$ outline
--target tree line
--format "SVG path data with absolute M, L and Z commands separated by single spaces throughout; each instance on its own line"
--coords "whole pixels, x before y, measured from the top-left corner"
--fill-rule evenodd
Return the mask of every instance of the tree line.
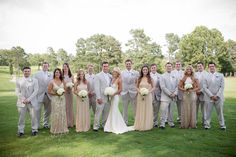
M 87 38 L 79 38 L 75 44 L 76 48 L 76 55 L 69 54 L 62 48 L 56 51 L 51 47 L 47 48 L 46 52 L 38 53 L 26 53 L 23 48 L 19 46 L 13 47 L 10 49 L 0 49 L 0 65 L 9 66 L 9 70 L 10 74 L 16 73 L 19 74 L 22 67 L 26 65 L 37 66 L 39 68 L 43 61 L 48 61 L 51 68 L 60 67 L 64 62 L 68 62 L 71 66 L 72 70 L 75 71 L 79 68 L 86 68 L 87 64 L 90 63 L 94 64 L 96 72 L 100 70 L 100 63 L 105 60 L 109 62 L 111 67 L 117 66 L 122 67 L 124 66 L 124 60 L 130 58 L 134 63 L 134 68 L 137 69 L 141 67 L 144 63 L 156 63 L 159 67 L 158 69 L 161 74 L 164 70 L 164 66 L 165 62 L 170 61 L 170 62 L 181 61 L 185 65 L 190 64 L 195 65 L 199 60 L 206 64 L 210 61 L 214 61 L 218 66 L 219 71 L 228 75 L 233 75 L 236 70 L 236 41 L 230 39 L 225 41 L 221 32 L 216 29 L 210 29 L 204 26 L 197 26 L 192 32 L 181 37 L 173 33 L 168 33 L 165 35 L 167 51 L 167 55 L 164 55 L 161 49 L 161 45 L 152 40 L 150 36 L 146 35 L 143 29 L 134 29 L 130 30 L 131 39 L 125 43 L 125 50 L 122 50 L 121 42 L 112 36 L 101 34 L 95 34 Z

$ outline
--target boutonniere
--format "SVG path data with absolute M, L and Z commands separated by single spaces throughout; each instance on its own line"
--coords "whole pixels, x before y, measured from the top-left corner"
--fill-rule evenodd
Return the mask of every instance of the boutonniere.
M 48 77 L 52 76 L 50 75 L 52 74 L 48 73 Z
M 33 82 L 32 78 L 30 78 L 29 77 L 28 82 Z

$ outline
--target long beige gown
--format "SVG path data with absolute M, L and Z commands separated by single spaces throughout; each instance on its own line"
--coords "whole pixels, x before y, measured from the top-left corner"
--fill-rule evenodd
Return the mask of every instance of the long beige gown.
M 197 97 L 196 92 L 189 92 L 187 91 L 183 93 L 183 100 L 181 110 L 181 128 L 196 128 L 196 105 Z M 193 84 L 193 82 L 190 77 L 188 77 L 185 82 L 186 83 L 184 84 L 189 83 Z
M 51 125 L 50 132 L 53 134 L 58 134 L 70 132 L 69 131 L 67 127 L 66 110 L 65 100 L 65 96 L 64 95 L 60 96 L 52 95 L 51 98 L 51 108 L 52 106 L 51 115 Z M 53 89 L 55 92 L 60 88 L 64 88 L 64 84 L 62 83 L 58 86 L 57 84 L 53 82 Z
M 72 89 L 68 88 L 67 92 L 65 94 L 66 105 L 66 109 L 67 123 L 68 127 L 73 127 L 74 125 L 74 119 L 73 104 L 73 96 Z M 66 83 L 71 82 L 72 82 L 73 75 L 70 79 L 68 76 L 64 76 L 64 80 Z
M 144 96 L 144 97 L 139 94 L 138 93 L 137 100 L 136 114 L 135 118 L 134 129 L 137 130 L 141 131 L 150 130 L 153 128 L 153 112 L 152 97 L 152 93 L 150 93 L 146 96 Z M 142 81 L 140 83 L 139 88 L 144 88 L 151 89 L 151 84 L 148 83 L 147 80 L 142 79 Z
M 76 106 L 77 104 L 76 111 L 76 132 L 85 132 L 89 130 L 90 128 L 90 115 L 89 106 L 89 102 L 88 98 L 81 100 L 83 99 L 79 96 L 77 96 L 76 99 Z M 81 83 L 77 86 L 77 91 L 86 90 L 88 91 L 87 84 Z

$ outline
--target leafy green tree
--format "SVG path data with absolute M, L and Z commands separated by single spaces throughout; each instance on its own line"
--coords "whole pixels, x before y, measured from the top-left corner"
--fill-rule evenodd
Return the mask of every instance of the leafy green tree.
M 7 60 L 7 53 L 10 51 L 6 49 L 0 49 L 0 66 L 8 66 L 9 64 Z
M 215 63 L 219 65 L 219 69 L 221 69 L 222 65 L 218 63 L 222 63 L 223 62 L 219 62 L 219 58 L 227 54 L 224 48 L 224 39 L 221 33 L 221 32 L 216 29 L 208 29 L 207 27 L 203 26 L 199 26 L 194 29 L 194 31 L 189 34 L 184 35 L 181 39 L 179 45 L 180 50 L 178 56 L 180 56 L 182 61 L 186 64 L 194 64 L 194 65 L 199 61 L 201 61 L 206 64 L 210 61 L 214 61 Z
M 28 55 L 24 50 L 24 49 L 19 46 L 15 47 L 12 47 L 10 51 L 9 50 L 8 59 L 10 64 L 8 65 L 11 65 L 11 63 L 16 70 L 16 75 L 18 75 L 19 76 L 21 72 L 20 73 L 21 69 L 25 66 L 29 66 L 30 65 L 28 61 L 27 62 Z
M 61 50 L 60 48 L 57 52 L 57 58 L 59 65 L 61 65 L 62 67 L 63 63 L 69 62 L 69 58 L 68 54 L 65 50 L 61 48 Z
M 47 49 L 47 53 L 48 54 L 44 55 L 44 61 L 48 61 L 50 64 L 50 68 L 51 70 L 55 69 L 58 65 L 58 59 L 57 54 L 52 47 L 48 47 Z
M 180 39 L 178 35 L 173 33 L 167 33 L 165 36 L 165 37 L 167 44 L 168 52 L 167 50 L 169 57 L 168 55 L 168 60 L 171 62 L 173 62 L 176 57 L 175 54 L 176 56 L 176 52 L 179 48 L 179 43 Z
M 86 68 L 86 67 L 88 63 L 92 63 L 95 65 L 96 71 L 100 71 L 100 63 L 103 61 L 108 61 L 112 68 L 114 66 L 118 66 L 118 64 L 122 62 L 122 56 L 121 45 L 119 41 L 114 38 L 114 37 L 102 34 L 96 34 L 86 39 L 82 38 L 78 39 L 77 44 L 76 42 L 77 52 L 75 58 L 76 63 L 77 65 L 76 66 L 80 68 Z
M 236 41 L 229 39 L 230 40 L 226 41 L 226 47 L 228 54 L 229 52 L 229 56 L 228 58 L 230 62 L 230 65 L 231 63 L 233 69 L 232 70 L 232 74 L 234 77 L 234 73 L 236 70 Z
M 133 39 L 127 40 L 129 41 L 125 44 L 127 48 L 125 59 L 128 58 L 132 59 L 134 63 L 134 68 L 138 69 L 144 64 L 150 63 L 149 64 L 153 63 L 160 64 L 163 57 L 161 50 L 161 46 L 155 42 L 151 40 L 151 38 L 145 34 L 144 30 L 142 29 L 133 29 L 129 31 Z
M 38 66 L 38 70 L 40 70 L 40 66 L 41 66 L 44 60 L 43 56 L 44 54 L 37 53 L 35 54 L 31 54 L 31 53 L 27 56 L 29 56 L 28 59 L 28 63 L 29 61 L 30 65 Z

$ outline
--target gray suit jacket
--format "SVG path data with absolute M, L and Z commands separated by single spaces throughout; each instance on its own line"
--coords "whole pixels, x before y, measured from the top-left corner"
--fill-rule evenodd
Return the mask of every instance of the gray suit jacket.
M 181 79 L 182 79 L 184 75 L 184 71 L 182 70 L 176 71 L 178 70 L 173 70 L 172 72 L 175 77 L 177 78 L 178 82 L 179 83 Z M 182 100 L 183 96 L 183 92 L 180 90 L 178 90 L 178 99 L 181 100 Z
M 155 83 L 155 89 L 153 93 L 153 99 L 158 100 L 156 101 L 160 101 L 161 97 L 161 88 L 160 84 L 161 74 L 157 73 L 156 73 L 155 77 L 157 77 L 156 80 L 157 81 L 153 83 Z M 155 80 L 153 77 L 155 76 L 152 76 L 153 80 Z
M 36 95 L 37 95 L 38 89 L 38 81 L 34 78 L 29 78 L 27 81 L 25 78 L 21 78 L 16 81 L 16 94 L 18 98 L 17 102 L 17 106 L 22 107 L 26 106 L 21 102 L 25 99 L 26 99 L 31 102 L 32 106 L 36 107 L 38 103 Z
M 200 101 L 204 101 L 204 92 L 203 83 L 208 74 L 208 71 L 207 73 L 204 69 L 204 71 L 200 73 L 201 72 L 197 72 L 196 71 L 195 76 L 198 80 L 199 82 L 201 95 L 199 95 L 199 99 Z
M 162 91 L 161 94 L 161 101 L 172 101 L 172 98 L 170 96 L 173 92 L 176 96 L 178 93 L 178 80 L 172 72 L 169 75 L 166 71 L 162 76 L 160 80 L 160 86 Z
M 40 71 L 38 72 L 34 75 L 34 79 L 35 78 L 38 80 L 39 88 L 37 95 L 37 98 L 39 102 L 43 102 L 43 100 L 45 93 L 47 94 L 50 99 L 50 95 L 48 94 L 48 90 L 47 90 L 49 82 L 53 79 L 53 74 L 52 74 L 48 72 L 48 75 L 46 81 L 44 77 L 44 72 L 42 71 Z
M 213 96 L 218 96 L 223 102 L 224 100 L 224 78 L 223 74 L 217 72 L 213 75 L 215 75 L 215 79 L 216 80 L 212 81 L 211 75 L 209 72 L 206 78 L 204 80 L 203 86 L 205 94 L 204 95 L 204 100 L 207 101 L 211 101 L 210 97 Z
M 122 90 L 121 95 L 124 95 L 128 93 L 130 94 L 130 96 L 134 98 L 136 95 L 137 94 L 136 81 L 137 80 L 139 76 L 139 72 L 134 70 L 131 70 L 130 73 L 130 75 L 127 70 L 123 70 L 125 71 L 122 71 L 121 75 L 122 81 Z
M 95 89 L 96 99 L 101 99 L 104 101 L 102 102 L 107 102 L 106 96 L 104 94 L 105 88 L 111 86 L 111 82 L 112 76 L 109 74 L 108 74 L 110 81 L 108 84 L 103 73 L 101 72 L 95 75 L 94 83 L 95 85 L 94 87 Z
M 95 75 L 93 73 L 91 76 L 88 74 L 86 74 L 85 77 L 89 84 L 89 91 L 95 92 L 94 91 L 95 88 L 94 83 L 95 79 Z

